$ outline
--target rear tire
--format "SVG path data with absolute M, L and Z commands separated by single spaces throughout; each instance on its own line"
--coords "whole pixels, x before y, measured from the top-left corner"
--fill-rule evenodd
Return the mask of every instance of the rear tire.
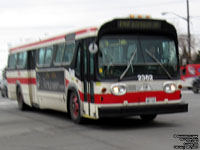
M 25 104 L 24 101 L 22 92 L 20 88 L 17 88 L 17 96 L 18 108 L 23 111 L 28 109 L 29 108 L 28 105 Z
M 5 97 L 3 93 L 3 91 L 1 91 L 1 96 L 4 97 Z
M 7 87 L 5 91 L 5 96 L 8 97 L 8 92 Z
M 146 122 L 149 122 L 154 120 L 157 116 L 157 114 L 152 114 L 148 115 L 140 115 L 141 119 Z
M 76 123 L 80 124 L 81 123 L 83 118 L 81 117 L 80 106 L 80 102 L 77 92 L 73 91 L 72 91 L 70 95 L 69 104 L 69 110 L 71 119 Z

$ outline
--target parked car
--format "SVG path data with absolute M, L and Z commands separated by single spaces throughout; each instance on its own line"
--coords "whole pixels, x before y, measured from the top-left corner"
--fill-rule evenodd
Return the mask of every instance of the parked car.
M 3 79 L 1 83 L 1 93 L 2 97 L 8 97 L 7 84 L 7 80 Z
M 2 80 L 0 80 L 0 89 L 1 91 L 2 84 Z
M 194 80 L 192 85 L 193 85 L 192 89 L 194 93 L 198 93 L 200 89 L 200 76 L 198 77 Z

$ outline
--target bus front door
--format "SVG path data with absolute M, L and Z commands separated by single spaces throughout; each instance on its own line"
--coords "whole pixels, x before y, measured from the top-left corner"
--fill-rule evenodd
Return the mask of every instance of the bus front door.
M 94 118 L 95 118 L 96 114 L 96 112 L 94 104 L 94 54 L 91 54 L 87 48 L 90 42 L 88 41 L 83 51 L 83 74 L 84 92 L 84 109 L 85 117 Z

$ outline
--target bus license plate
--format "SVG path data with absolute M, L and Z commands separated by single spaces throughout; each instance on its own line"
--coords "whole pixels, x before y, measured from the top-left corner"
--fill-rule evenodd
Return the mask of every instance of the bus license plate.
M 155 104 L 156 102 L 156 97 L 147 97 L 146 100 L 146 104 Z

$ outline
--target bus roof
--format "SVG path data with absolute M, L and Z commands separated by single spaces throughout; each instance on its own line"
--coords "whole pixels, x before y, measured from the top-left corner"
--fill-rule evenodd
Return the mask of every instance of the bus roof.
M 98 36 L 99 39 L 102 35 L 108 34 L 125 33 L 129 33 L 146 32 L 153 33 L 154 31 L 154 34 L 161 33 L 170 34 L 177 38 L 176 31 L 173 25 L 170 24 L 163 20 L 151 19 L 138 19 L 122 18 L 118 18 L 107 22 L 99 27 L 100 28 L 94 27 L 88 28 L 76 31 L 53 37 L 30 43 L 14 47 L 10 49 L 10 53 L 16 53 L 18 52 L 31 50 L 40 48 L 41 47 L 46 47 L 50 45 L 56 44 L 67 41 L 68 40 L 75 40 L 94 36 Z
M 10 48 L 10 53 L 20 52 L 21 51 L 25 51 L 29 50 L 36 49 L 43 46 L 49 46 L 47 45 L 54 44 L 64 42 L 67 37 L 71 35 L 73 35 L 75 39 L 80 39 L 86 37 L 96 36 L 97 34 L 97 32 L 98 28 L 96 27 L 90 27 L 92 28 L 88 28 L 80 30 L 79 30 L 72 32 L 64 34 L 57 36 L 52 37 L 45 39 L 33 42 L 26 44 L 21 45 L 14 47 Z

